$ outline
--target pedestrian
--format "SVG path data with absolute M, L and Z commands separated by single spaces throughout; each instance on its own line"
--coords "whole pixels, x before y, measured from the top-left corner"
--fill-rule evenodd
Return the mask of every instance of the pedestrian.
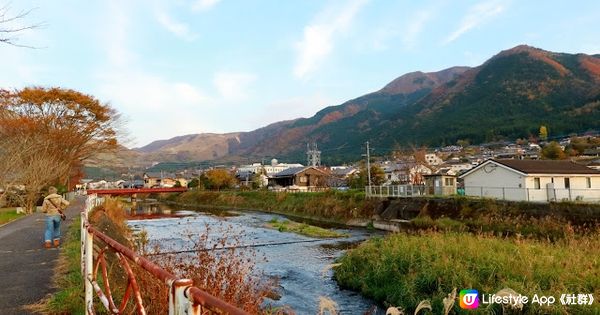
M 45 241 L 44 245 L 46 248 L 56 247 L 60 246 L 60 228 L 61 222 L 64 218 L 63 210 L 69 205 L 69 202 L 57 194 L 57 189 L 51 186 L 48 190 L 49 195 L 45 197 L 42 207 L 42 212 L 46 213 L 46 225 L 44 237 Z

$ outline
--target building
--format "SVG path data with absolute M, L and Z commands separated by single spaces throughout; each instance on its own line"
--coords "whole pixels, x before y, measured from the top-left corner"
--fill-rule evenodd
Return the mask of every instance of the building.
M 600 171 L 569 161 L 537 160 L 498 160 L 490 159 L 459 176 L 464 180 L 465 195 L 521 201 L 533 201 L 542 202 L 567 200 L 600 201 Z
M 425 159 L 428 165 L 434 166 L 439 165 L 443 163 L 443 160 L 434 153 L 428 153 L 430 154 L 425 154 Z
M 285 188 L 303 191 L 307 191 L 325 187 L 327 182 L 328 174 L 318 168 L 311 166 L 306 167 L 300 167 L 290 168 L 275 174 L 269 178 L 269 185 L 274 186 L 287 187 Z
M 357 168 L 349 166 L 335 166 L 330 168 L 331 174 L 329 178 L 328 185 L 330 187 L 343 187 L 348 186 L 348 180 L 353 176 L 359 172 Z
M 436 173 L 438 174 L 424 175 L 425 180 L 426 194 L 431 195 L 455 195 L 457 192 L 457 176 L 450 174 Z
M 261 163 L 254 163 L 250 165 L 246 165 L 240 166 L 237 170 L 237 174 L 247 174 L 245 173 L 253 174 L 257 174 L 266 173 L 267 176 L 270 176 L 290 168 L 303 167 L 303 165 L 295 163 L 293 164 L 279 163 L 277 159 L 272 159 L 270 165 L 264 165 Z

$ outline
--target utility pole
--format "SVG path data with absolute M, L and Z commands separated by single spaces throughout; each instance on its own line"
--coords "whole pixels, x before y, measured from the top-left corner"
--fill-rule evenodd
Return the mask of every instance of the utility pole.
M 367 166 L 368 182 L 369 194 L 371 191 L 371 179 L 370 160 L 370 152 L 369 143 L 367 140 L 366 145 L 366 150 Z

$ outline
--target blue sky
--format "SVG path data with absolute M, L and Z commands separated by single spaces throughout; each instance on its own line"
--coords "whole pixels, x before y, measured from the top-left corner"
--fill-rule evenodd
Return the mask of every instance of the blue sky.
M 31 49 L 0 45 L 0 88 L 17 88 L 33 85 L 66 87 L 91 94 L 115 107 L 128 119 L 127 128 L 133 140 L 128 146 L 141 146 L 155 140 L 191 133 L 249 131 L 280 120 L 311 116 L 318 110 L 379 89 L 398 76 L 411 71 L 435 71 L 458 65 L 477 66 L 499 51 L 521 44 L 527 44 L 551 51 L 595 54 L 600 52 L 600 1 L 543 1 L 491 0 L 473 1 L 295 0 L 218 0 L 76 1 L 21 0 L 8 3 L 12 13 L 31 8 L 36 8 L 21 24 L 44 22 L 44 27 L 21 34 L 19 43 L 41 48 Z

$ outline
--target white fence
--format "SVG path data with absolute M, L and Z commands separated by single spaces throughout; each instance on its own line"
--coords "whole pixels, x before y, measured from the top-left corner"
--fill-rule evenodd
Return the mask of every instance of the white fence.
M 530 188 L 515 188 L 499 187 L 477 186 L 469 186 L 453 191 L 453 187 L 443 187 L 443 195 L 459 195 L 515 201 L 550 202 L 569 201 L 592 202 L 600 202 L 600 189 L 578 189 L 556 188 L 542 188 L 538 189 Z M 433 195 L 430 188 L 423 185 L 392 185 L 388 186 L 369 186 L 365 187 L 366 196 L 383 198 L 392 197 L 409 197 Z
M 392 185 L 388 186 L 369 186 L 365 187 L 366 197 L 405 197 L 422 196 L 426 194 L 426 187 L 423 185 Z
M 493 198 L 505 200 L 520 201 L 548 202 L 565 201 L 600 202 L 600 189 L 580 189 L 558 188 L 518 188 L 496 187 L 472 186 L 468 186 L 464 188 L 464 195 L 471 196 Z

